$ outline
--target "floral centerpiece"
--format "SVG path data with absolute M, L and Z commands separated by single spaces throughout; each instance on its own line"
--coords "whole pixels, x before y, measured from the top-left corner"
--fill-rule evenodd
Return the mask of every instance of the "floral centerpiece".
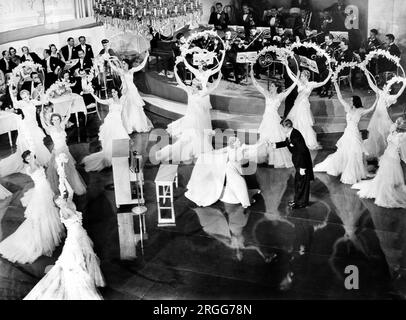
M 56 81 L 46 92 L 46 98 L 49 100 L 57 98 L 71 94 L 72 92 L 70 83 L 62 81 Z
M 18 87 L 20 83 L 25 81 L 25 79 L 31 78 L 31 74 L 34 72 L 39 72 L 43 69 L 42 65 L 29 61 L 27 61 L 20 64 L 15 68 L 13 70 L 12 74 L 10 78 L 10 82 L 14 87 Z

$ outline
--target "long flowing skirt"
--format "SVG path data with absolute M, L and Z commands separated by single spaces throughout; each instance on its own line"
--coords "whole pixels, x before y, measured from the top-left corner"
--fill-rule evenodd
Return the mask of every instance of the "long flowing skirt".
M 3 200 L 13 195 L 12 194 L 10 191 L 9 191 L 4 187 L 0 184 L 0 200 Z
M 406 187 L 402 168 L 400 163 L 400 159 L 399 155 L 396 151 L 396 149 L 389 150 L 387 149 L 379 161 L 379 168 L 376 175 L 373 179 L 362 181 L 352 186 L 353 189 L 358 189 L 358 195 L 362 198 L 375 199 L 375 204 L 381 207 L 390 208 L 406 208 Z
M 250 201 L 248 192 L 248 188 L 245 180 L 242 176 L 238 166 L 232 162 L 228 162 L 226 168 L 226 183 L 222 194 L 219 200 L 226 203 L 235 204 L 240 204 L 244 207 L 250 207 Z
M 321 148 L 318 142 L 316 133 L 313 128 L 314 122 L 313 116 L 311 111 L 310 104 L 308 98 L 302 98 L 298 97 L 295 102 L 295 103 L 288 116 L 288 117 L 293 123 L 294 128 L 300 131 L 305 140 L 306 144 L 310 150 L 316 150 Z
M 389 135 L 391 126 L 393 123 L 388 113 L 387 109 L 385 105 L 381 106 L 378 106 L 371 119 L 368 126 L 368 139 L 364 143 L 364 144 L 369 156 L 378 158 L 384 153 L 387 146 L 387 138 Z
M 82 162 L 85 166 L 85 170 L 88 172 L 95 171 L 100 171 L 107 167 L 111 167 L 112 162 L 112 158 L 113 140 L 130 139 L 122 123 L 121 116 L 116 113 L 109 113 L 106 117 L 104 122 L 101 126 L 99 130 L 99 139 L 101 143 L 102 147 L 102 151 L 95 153 L 85 157 Z
M 55 206 L 53 201 L 54 195 L 48 183 L 44 182 L 36 186 L 29 194 L 27 207 L 25 213 L 26 219 L 14 233 L 0 243 L 0 254 L 6 259 L 12 262 L 17 262 L 23 264 L 31 264 L 42 255 L 51 256 L 55 248 L 59 245 L 64 234 L 64 228 L 59 217 L 59 209 Z
M 143 109 L 145 103 L 142 98 L 139 94 L 137 89 L 133 84 L 120 99 L 123 107 L 122 116 L 123 124 L 128 134 L 135 132 L 141 133 L 144 132 L 149 132 L 153 127 L 152 123 L 145 113 Z
M 361 135 L 358 128 L 348 124 L 343 135 L 338 141 L 336 145 L 338 150 L 333 154 L 329 155 L 324 161 L 316 165 L 313 172 L 326 172 L 330 175 L 335 176 L 341 175 L 341 181 L 345 184 L 354 184 L 367 177 L 367 172 L 363 162 L 363 155 L 365 151 Z
M 280 124 L 281 119 L 279 115 L 276 110 L 272 109 L 273 110 L 266 111 L 263 117 L 263 119 L 259 128 L 260 140 L 265 141 L 274 142 L 278 142 L 285 141 L 286 137 L 284 133 Z M 266 151 L 268 158 L 268 164 L 272 165 L 276 168 L 289 168 L 293 167 L 292 156 L 288 149 L 286 148 L 275 149 L 267 145 Z M 260 154 L 257 157 L 262 158 Z
M 32 290 L 25 298 L 25 300 L 101 300 L 102 298 L 96 287 L 105 287 L 105 281 L 100 269 L 100 261 L 93 249 L 93 244 L 83 227 L 79 224 L 68 228 L 68 236 L 65 242 L 62 252 L 55 265 L 48 273 Z
M 59 176 L 57 170 L 56 157 L 62 153 L 66 154 L 68 158 L 68 161 L 65 165 L 65 169 L 66 177 L 75 194 L 79 196 L 86 194 L 86 185 L 77 170 L 75 166 L 76 162 L 70 153 L 68 146 L 58 149 L 53 150 L 49 166 L 46 172 L 48 181 L 49 181 L 52 189 L 55 194 L 59 195 Z

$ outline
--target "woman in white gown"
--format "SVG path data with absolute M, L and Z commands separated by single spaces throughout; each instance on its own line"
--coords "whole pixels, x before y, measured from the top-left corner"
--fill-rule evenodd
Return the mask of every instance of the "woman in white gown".
M 145 66 L 148 60 L 149 55 L 148 50 L 143 62 L 138 66 L 130 69 L 130 61 L 125 58 L 122 62 L 122 68 L 115 66 L 110 59 L 109 62 L 113 71 L 117 72 L 120 75 L 122 83 L 122 96 L 120 99 L 123 110 L 122 111 L 122 118 L 123 124 L 128 134 L 132 134 L 134 132 L 141 133 L 150 131 L 153 127 L 152 123 L 146 115 L 143 108 L 145 103 L 139 93 L 137 88 L 134 83 L 134 73 L 142 70 Z M 113 57 L 114 60 L 120 62 L 115 58 Z
M 317 150 L 321 148 L 317 140 L 317 135 L 313 128 L 314 123 L 314 119 L 311 111 L 311 107 L 309 99 L 311 94 L 314 89 L 324 86 L 329 80 L 332 75 L 332 71 L 329 67 L 329 73 L 325 80 L 319 83 L 317 82 L 309 81 L 310 76 L 310 72 L 307 70 L 302 71 L 299 79 L 292 77 L 292 73 L 288 73 L 293 81 L 297 81 L 298 91 L 298 95 L 295 101 L 294 105 L 289 113 L 287 118 L 293 122 L 293 127 L 300 131 L 307 145 L 310 150 Z
M 243 177 L 242 162 L 247 158 L 246 154 L 250 147 L 246 145 L 241 145 L 240 141 L 234 137 L 230 137 L 228 147 L 200 155 L 195 165 L 189 182 L 187 186 L 188 191 L 185 194 L 186 197 L 201 207 L 205 207 L 210 206 L 219 200 L 231 204 L 240 204 L 245 208 L 250 207 L 250 202 L 247 185 Z
M 48 135 L 52 138 L 53 144 L 52 156 L 48 167 L 46 173 L 51 186 L 55 194 L 59 194 L 58 184 L 59 186 L 59 177 L 57 171 L 57 165 L 55 160 L 58 155 L 63 153 L 67 155 L 69 159 L 65 167 L 67 174 L 67 178 L 75 193 L 80 196 L 86 193 L 86 185 L 81 177 L 75 167 L 76 162 L 70 153 L 66 141 L 67 136 L 65 128 L 69 120 L 70 109 L 64 119 L 58 114 L 52 114 L 50 118 L 50 123 L 47 122 L 42 112 L 40 117 L 42 126 L 46 131 Z
M 353 106 L 350 106 L 343 98 L 337 82 L 334 82 L 335 87 L 339 101 L 343 105 L 346 112 L 346 117 L 347 125 L 344 133 L 337 143 L 337 151 L 333 154 L 329 155 L 324 161 L 316 165 L 313 172 L 326 172 L 330 175 L 335 176 L 341 175 L 341 182 L 345 184 L 354 184 L 361 180 L 366 178 L 367 172 L 364 161 L 365 150 L 361 134 L 358 127 L 361 117 L 371 112 L 375 109 L 377 103 L 377 99 L 371 108 L 367 109 L 363 108 L 361 99 L 357 96 L 353 96 Z
M 379 158 L 384 152 L 387 146 L 387 138 L 390 133 L 390 129 L 393 123 L 389 115 L 388 110 L 397 100 L 405 90 L 406 86 L 406 78 L 403 82 L 401 88 L 396 95 L 390 95 L 390 89 L 386 84 L 382 90 L 373 82 L 371 73 L 365 70 L 364 70 L 370 87 L 379 97 L 376 109 L 372 116 L 368 126 L 368 138 L 364 143 L 369 156 L 372 157 Z
M 112 165 L 112 156 L 113 140 L 130 139 L 124 127 L 122 120 L 122 107 L 117 90 L 113 89 L 112 92 L 112 98 L 105 100 L 100 99 L 92 93 L 91 94 L 98 103 L 108 105 L 109 109 L 108 115 L 105 117 L 104 122 L 100 127 L 99 132 L 99 137 L 102 147 L 102 151 L 87 156 L 81 161 L 85 165 L 85 169 L 87 172 L 94 171 L 100 171 Z
M 358 189 L 358 195 L 362 198 L 375 199 L 375 204 L 381 207 L 390 208 L 406 208 L 406 187 L 402 167 L 400 163 L 402 159 L 406 163 L 406 136 L 404 124 L 404 120 L 400 118 L 392 125 L 390 130 L 391 132 L 387 139 L 388 145 L 384 153 L 379 160 L 379 168 L 376 175 L 373 179 L 362 181 L 352 186 L 353 189 Z
M 22 100 L 18 101 L 12 92 L 10 86 L 10 95 L 12 99 L 14 108 L 22 111 L 22 118 L 18 124 L 18 135 L 16 143 L 17 147 L 17 152 L 0 161 L 0 176 L 4 177 L 16 173 L 20 172 L 24 169 L 24 165 L 21 156 L 24 151 L 29 150 L 34 153 L 40 166 L 48 166 L 51 156 L 49 151 L 43 142 L 45 135 L 42 129 L 38 125 L 36 117 L 36 105 L 41 105 L 45 102 L 30 100 L 30 94 L 27 90 L 23 90 L 19 93 Z
M 177 72 L 177 68 L 175 64 L 174 74 L 180 87 L 185 90 L 188 96 L 188 104 L 185 116 L 169 125 L 167 130 L 170 135 L 176 139 L 175 144 L 166 146 L 156 153 L 157 161 L 166 162 L 171 160 L 176 163 L 186 162 L 198 157 L 202 153 L 208 152 L 212 150 L 211 136 L 213 134 L 210 111 L 205 104 L 201 104 L 204 97 L 210 95 L 218 86 L 221 80 L 221 74 L 210 89 L 201 86 L 201 82 L 195 78 L 190 86 L 186 86 L 180 78 Z
M 37 162 L 34 155 L 29 151 L 23 152 L 23 160 L 27 164 L 26 173 L 33 179 L 35 186 L 20 200 L 26 208 L 24 215 L 26 219 L 18 228 L 14 233 L 0 243 L 0 255 L 4 258 L 12 262 L 17 262 L 23 264 L 30 264 L 37 260 L 41 255 L 51 256 L 55 248 L 59 245 L 64 234 L 64 228 L 60 220 L 58 209 L 54 203 L 54 194 L 46 177 L 45 170 Z
M 297 80 L 291 86 L 283 92 L 278 94 L 278 87 L 271 83 L 269 91 L 265 90 L 257 81 L 254 76 L 254 68 L 251 68 L 251 77 L 254 85 L 260 93 L 264 95 L 265 99 L 265 112 L 259 128 L 260 141 L 276 142 L 283 141 L 287 138 L 280 123 L 282 121 L 278 111 L 281 104 L 297 85 Z M 268 156 L 268 164 L 272 165 L 276 168 L 289 168 L 293 167 L 292 156 L 287 148 L 274 149 L 268 147 L 266 151 Z M 291 72 L 286 62 L 285 64 L 287 70 Z M 299 73 L 296 78 L 296 80 L 299 76 Z
M 72 200 L 73 191 L 67 182 L 65 185 L 68 196 L 64 191 L 64 197 L 59 197 L 56 202 L 60 209 L 60 217 L 67 230 L 67 236 L 61 254 L 55 264 L 51 269 L 37 284 L 23 300 L 101 300 L 103 299 L 96 287 L 105 287 L 105 281 L 100 269 L 100 261 L 93 249 L 93 244 L 82 224 L 82 214 L 76 210 L 76 207 Z
M 0 200 L 3 200 L 13 195 L 12 194 L 12 193 L 0 184 Z

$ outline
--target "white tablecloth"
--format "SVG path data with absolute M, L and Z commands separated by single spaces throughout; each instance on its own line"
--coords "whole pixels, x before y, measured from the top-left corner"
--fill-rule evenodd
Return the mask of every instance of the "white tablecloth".
M 83 112 L 86 116 L 87 114 L 87 110 L 83 97 L 77 94 L 72 93 L 72 94 L 62 96 L 57 98 L 51 99 L 49 100 L 52 102 L 55 114 L 56 113 L 58 113 L 63 116 L 66 116 L 68 112 L 70 104 L 71 106 L 72 104 L 71 113 L 72 114 L 76 114 L 80 112 Z
M 2 135 L 6 133 L 8 133 L 9 138 L 10 146 L 12 146 L 11 133 L 13 131 L 17 131 L 18 127 L 19 116 L 11 112 L 1 111 L 0 112 L 0 135 Z

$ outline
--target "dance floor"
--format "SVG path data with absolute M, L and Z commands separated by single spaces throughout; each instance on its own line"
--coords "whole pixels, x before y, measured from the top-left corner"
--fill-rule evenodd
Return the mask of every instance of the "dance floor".
M 255 196 L 255 204 L 245 211 L 241 206 L 218 203 L 208 208 L 197 208 L 183 196 L 193 165 L 182 165 L 179 170 L 180 186 L 175 192 L 176 228 L 158 228 L 154 180 L 158 170 L 157 166 L 146 163 L 144 168 L 148 239 L 144 244 L 144 253 L 142 257 L 139 243 L 137 249 L 138 258 L 134 261 L 120 261 L 119 240 L 114 193 L 105 188 L 112 180 L 112 170 L 87 174 L 80 170 L 88 185 L 88 194 L 77 199 L 78 209 L 83 212 L 84 225 L 94 243 L 108 286 L 100 291 L 105 299 L 334 299 L 406 298 L 406 210 L 392 210 L 379 208 L 368 200 L 360 200 L 351 188 L 324 174 L 318 174 L 312 186 L 311 207 L 290 212 L 286 207 L 293 194 L 293 178 L 291 169 L 275 169 L 260 165 L 256 174 L 262 193 Z M 22 299 L 42 277 L 46 266 L 52 265 L 60 253 L 59 247 L 52 258 L 42 257 L 31 265 L 17 265 L 0 258 L 0 299 Z M 21 197 L 33 184 L 28 176 L 17 174 L 2 179 L 1 183 L 15 194 L 12 198 L 0 202 L 0 240 L 12 233 L 24 219 L 24 210 L 20 202 Z M 90 152 L 95 152 L 98 147 L 97 136 L 99 121 L 92 114 L 86 132 L 81 132 L 81 142 L 87 139 L 90 143 L 79 143 L 76 130 L 69 131 L 70 152 L 79 161 Z M 357 265 L 360 273 L 360 290 L 345 290 L 343 272 L 347 265 Z M 132 136 L 136 149 L 147 155 L 152 145 L 147 134 Z M 4 157 L 10 152 L 6 135 L 0 137 L 0 157 Z M 322 161 L 327 155 L 326 150 L 312 153 L 315 163 Z

